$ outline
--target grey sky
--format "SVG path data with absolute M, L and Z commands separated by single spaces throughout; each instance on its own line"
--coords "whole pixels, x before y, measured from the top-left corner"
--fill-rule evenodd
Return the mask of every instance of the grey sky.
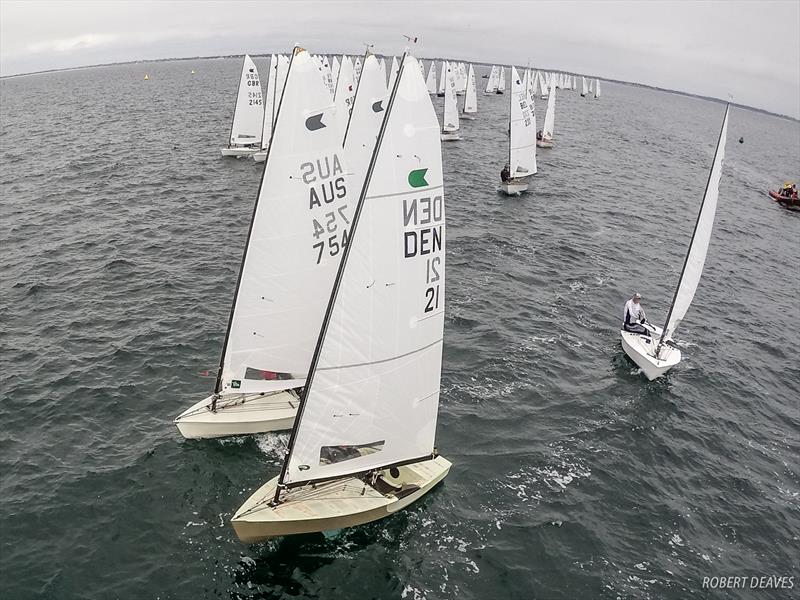
M 359 53 L 365 40 L 375 43 L 376 53 L 400 53 L 405 45 L 401 34 L 419 35 L 418 56 L 448 56 L 472 61 L 523 64 L 596 75 L 724 98 L 731 94 L 737 102 L 800 118 L 800 1 L 718 2 L 494 2 L 490 0 L 465 2 L 222 2 L 13 2 L 2 0 L 0 7 L 0 75 L 92 64 L 158 58 L 287 51 L 297 41 L 315 53 Z

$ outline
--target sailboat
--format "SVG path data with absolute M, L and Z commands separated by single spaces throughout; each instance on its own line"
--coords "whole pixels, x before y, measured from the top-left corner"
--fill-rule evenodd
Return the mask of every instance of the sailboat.
M 387 89 L 385 80 L 374 55 L 367 53 L 364 58 L 362 72 L 347 125 L 344 131 L 343 142 L 345 158 L 350 175 L 349 184 L 351 189 L 359 190 L 364 179 L 385 112 Z
M 620 330 L 623 350 L 641 369 L 648 380 L 657 379 L 681 361 L 681 353 L 672 341 L 672 336 L 688 311 L 700 281 L 710 241 L 719 195 L 719 186 L 724 158 L 730 104 L 727 104 L 720 133 L 706 188 L 688 250 L 671 305 L 663 328 L 648 326 L 651 336 Z
M 537 136 L 537 146 L 543 148 L 553 148 L 554 119 L 555 115 L 556 85 L 555 83 L 556 79 L 554 76 L 548 96 L 548 101 L 542 132 L 541 139 Z
M 600 98 L 601 95 L 600 82 L 598 78 L 596 81 L 595 87 L 594 96 L 595 99 Z
M 355 79 L 357 83 L 358 81 L 361 73 L 362 65 L 361 57 L 359 56 L 360 57 L 356 57 L 354 64 Z
M 445 95 L 446 80 L 447 76 L 446 72 L 447 70 L 446 65 L 446 61 L 441 61 L 441 67 L 439 83 L 437 94 L 438 97 L 444 97 Z
M 334 56 L 331 62 L 331 67 L 332 79 L 334 87 L 334 96 L 335 94 L 335 89 L 338 82 L 338 78 L 341 67 L 341 64 L 338 58 Z M 343 55 L 342 58 L 343 60 L 347 57 Z
M 389 75 L 389 81 L 387 86 L 388 90 L 393 88 L 395 79 L 396 79 L 399 68 L 396 57 L 393 55 Z
M 441 141 L 456 141 L 460 139 L 459 132 L 459 115 L 457 105 L 456 90 L 454 74 L 454 63 L 445 62 L 445 95 L 443 119 L 441 134 Z
M 588 88 L 587 81 L 585 77 L 582 77 L 582 86 L 581 97 L 585 97 L 586 96 L 588 92 Z
M 511 93 L 509 97 L 509 153 L 508 157 L 509 179 L 501 182 L 499 190 L 508 195 L 518 195 L 528 189 L 528 182 L 526 178 L 537 173 L 536 156 L 536 124 L 532 109 L 531 87 L 528 81 L 521 81 L 515 66 L 511 66 Z
M 546 78 L 540 71 L 538 74 L 539 78 L 539 82 L 541 93 L 541 99 L 548 99 L 548 84 Z
M 435 61 L 431 59 L 430 64 L 430 68 L 427 77 L 426 84 L 429 94 L 437 94 L 437 88 L 436 84 L 437 78 L 436 72 Z
M 390 97 L 354 215 L 350 238 L 336 278 L 295 425 L 292 432 L 280 474 L 259 488 L 238 508 L 231 521 L 238 538 L 248 544 L 279 536 L 336 530 L 377 520 L 401 510 L 431 491 L 448 473 L 452 463 L 437 454 L 434 444 L 439 399 L 444 315 L 444 244 L 445 224 L 441 150 L 437 118 L 415 58 L 405 55 L 401 61 L 400 73 Z
M 270 66 L 270 74 L 268 79 L 267 96 L 265 100 L 265 115 L 262 136 L 261 149 L 252 154 L 253 160 L 258 163 L 265 161 L 268 153 L 268 147 L 283 88 L 288 70 L 289 60 L 285 55 L 277 55 L 275 61 L 271 61 Z M 271 118 L 267 119 L 268 110 Z M 274 67 L 274 82 L 273 79 L 273 65 Z
M 473 65 L 470 63 L 467 79 L 467 83 L 465 99 L 463 111 L 461 118 L 469 120 L 474 120 L 477 112 L 477 104 L 476 83 Z
M 496 93 L 499 81 L 499 70 L 497 66 L 493 65 L 488 79 L 484 94 L 487 95 L 492 95 Z
M 303 387 L 325 311 L 324 298 L 329 294 L 344 249 L 348 243 L 352 201 L 348 204 L 348 177 L 344 168 L 341 133 L 336 125 L 335 106 L 316 65 L 308 52 L 297 47 L 293 52 L 274 127 L 257 200 L 255 204 L 232 303 L 213 394 L 190 407 L 174 420 L 179 430 L 186 438 L 208 438 L 289 429 L 293 424 L 299 402 L 299 389 Z
M 504 67 L 500 65 L 499 70 L 499 75 L 497 87 L 495 94 L 503 94 L 505 90 L 505 80 Z
M 262 92 L 258 72 L 254 63 L 249 56 L 245 54 L 237 94 L 237 99 L 231 126 L 228 145 L 221 149 L 222 156 L 240 157 L 249 155 L 259 150 L 261 146 L 263 118 L 263 103 Z

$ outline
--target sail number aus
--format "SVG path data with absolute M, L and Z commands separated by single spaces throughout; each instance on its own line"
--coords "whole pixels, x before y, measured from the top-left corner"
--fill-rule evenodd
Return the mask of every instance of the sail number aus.
M 350 223 L 347 213 L 347 205 L 342 202 L 347 193 L 346 184 L 342 166 L 338 156 L 334 153 L 332 157 L 326 157 L 301 164 L 300 169 L 303 182 L 309 186 L 309 209 L 312 213 L 313 242 L 312 247 L 315 253 L 316 264 L 321 264 L 323 255 L 336 256 L 346 248 L 349 237 L 348 227 Z

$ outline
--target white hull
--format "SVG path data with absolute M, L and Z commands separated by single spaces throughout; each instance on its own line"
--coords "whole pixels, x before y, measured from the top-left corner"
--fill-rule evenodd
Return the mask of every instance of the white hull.
M 623 350 L 642 371 L 645 376 L 651 381 L 663 375 L 681 361 L 681 351 L 666 344 L 662 346 L 660 358 L 655 358 L 653 354 L 660 335 L 660 330 L 650 337 L 626 331 L 620 330 Z
M 248 156 L 255 153 L 255 152 L 259 151 L 259 148 L 255 146 L 250 147 L 240 146 L 235 146 L 233 147 L 225 147 L 220 150 L 222 156 L 239 157 Z
M 465 120 L 475 120 L 477 116 L 473 113 L 461 113 L 460 117 L 458 118 Z
M 460 139 L 459 133 L 457 131 L 449 132 L 444 132 L 444 130 L 441 134 L 441 141 L 456 141 Z
M 186 438 L 212 438 L 287 430 L 292 428 L 299 403 L 299 397 L 289 390 L 265 394 L 251 394 L 225 398 L 218 401 L 216 412 L 210 411 L 212 397 L 205 398 L 182 413 L 174 421 L 180 432 Z
M 537 140 L 536 145 L 540 148 L 552 148 L 554 144 L 551 140 Z
M 260 150 L 252 154 L 253 159 L 256 163 L 265 162 L 266 160 L 267 154 L 268 152 L 265 148 L 264 150 Z
M 398 477 L 393 478 L 387 470 L 381 471 L 380 477 L 387 483 L 381 491 L 358 477 L 351 477 L 302 486 L 283 493 L 281 504 L 270 507 L 279 478 L 275 477 L 258 489 L 236 512 L 231 521 L 237 535 L 243 543 L 256 543 L 270 538 L 288 535 L 329 531 L 360 525 L 386 517 L 406 507 L 422 497 L 446 477 L 451 466 L 449 461 L 440 456 L 434 459 L 397 467 Z
M 528 183 L 523 180 L 510 180 L 505 182 L 501 182 L 499 189 L 500 191 L 509 196 L 514 195 L 518 195 L 528 190 Z

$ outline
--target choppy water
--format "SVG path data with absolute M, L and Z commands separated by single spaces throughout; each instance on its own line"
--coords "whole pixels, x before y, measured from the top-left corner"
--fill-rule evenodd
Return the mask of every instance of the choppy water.
M 310 535 L 250 547 L 239 544 L 227 520 L 254 488 L 276 473 L 287 435 L 267 435 L 222 441 L 184 441 L 170 420 L 213 386 L 197 372 L 215 368 L 260 169 L 248 160 L 221 159 L 218 151 L 228 132 L 240 61 L 231 59 L 117 66 L 2 80 L 0 276 L 0 451 L 0 594 L 7 598 L 454 598 L 463 599 L 729 597 L 701 589 L 703 576 L 780 575 L 797 576 L 800 551 L 800 370 L 797 363 L 800 217 L 776 207 L 763 192 L 799 171 L 800 125 L 796 122 L 733 108 L 716 226 L 701 287 L 680 332 L 685 359 L 666 379 L 649 384 L 623 356 L 617 334 L 622 304 L 634 288 L 642 292 L 651 320 L 662 321 L 674 288 L 706 181 L 724 108 L 709 101 L 608 83 L 599 102 L 562 91 L 557 100 L 556 149 L 541 152 L 532 194 L 509 200 L 494 193 L 505 156 L 507 96 L 479 96 L 479 120 L 462 124 L 462 141 L 444 146 L 448 234 L 448 307 L 438 447 L 455 465 L 444 484 L 411 509 L 329 540 Z M 789 597 L 791 592 L 737 590 L 729 598 Z

